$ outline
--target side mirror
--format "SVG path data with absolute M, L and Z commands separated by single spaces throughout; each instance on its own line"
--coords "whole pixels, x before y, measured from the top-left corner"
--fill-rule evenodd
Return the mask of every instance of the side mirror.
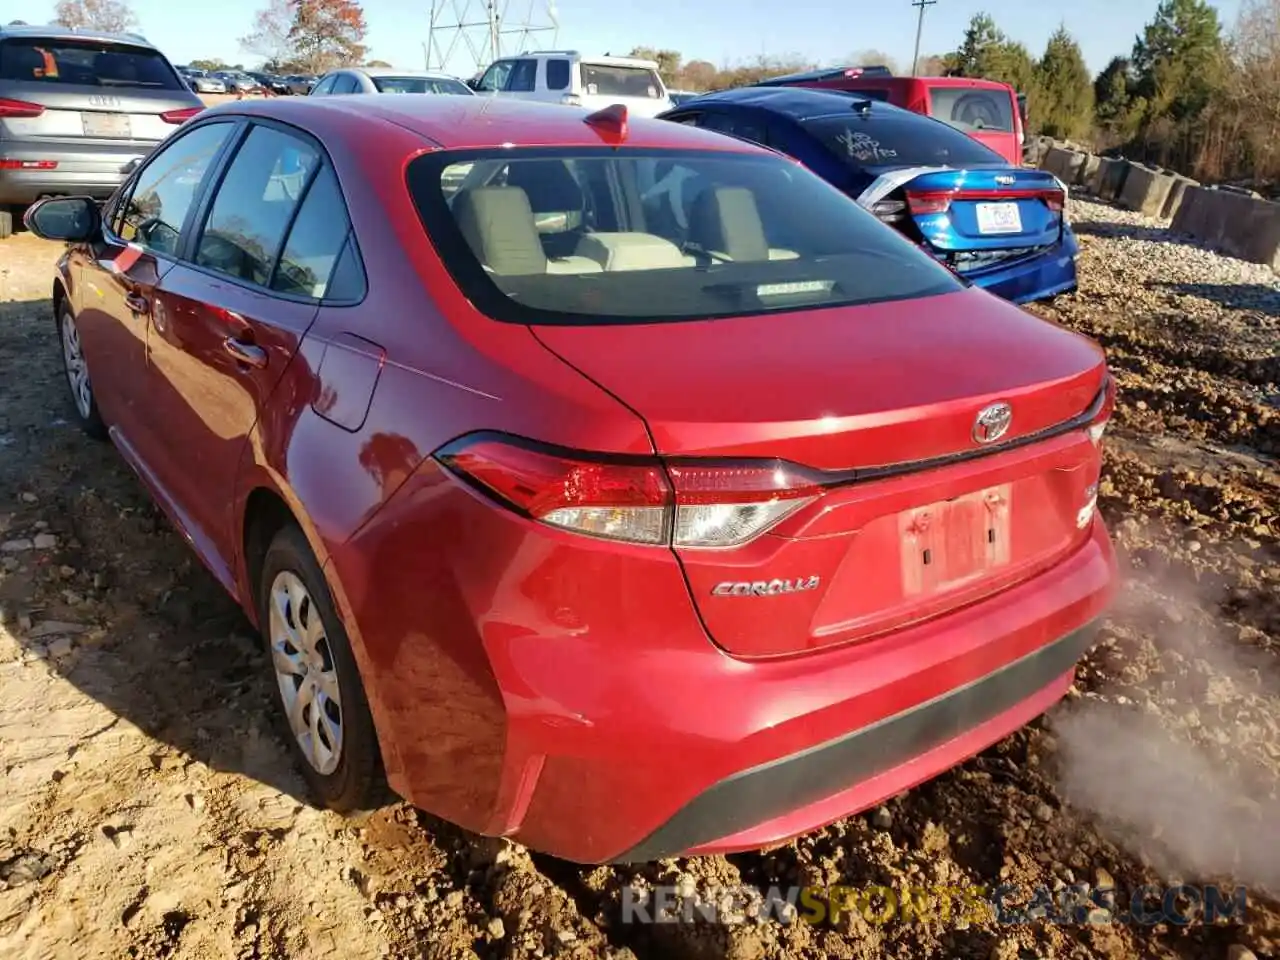
M 89 241 L 100 234 L 102 222 L 100 209 L 96 201 L 87 197 L 67 197 L 63 198 L 50 198 L 39 201 L 28 209 L 24 217 L 24 223 L 33 234 L 44 239 L 76 243 Z

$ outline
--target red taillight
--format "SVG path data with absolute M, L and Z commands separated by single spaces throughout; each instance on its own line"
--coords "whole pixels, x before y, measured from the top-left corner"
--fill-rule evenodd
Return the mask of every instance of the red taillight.
M 1104 393 L 1100 407 L 1097 413 L 1090 422 L 1087 428 L 1088 435 L 1095 446 L 1100 445 L 1110 420 L 1113 416 L 1116 402 L 1116 388 L 1114 379 L 1108 373 L 1103 389 Z
M 917 192 L 908 191 L 906 195 L 907 203 L 912 215 L 916 216 L 947 213 L 955 193 L 948 191 Z
M 45 108 L 41 105 L 28 102 L 10 99 L 0 98 L 0 118 L 35 118 L 43 114 Z
M 192 118 L 203 111 L 204 107 L 190 107 L 164 112 L 160 114 L 161 119 L 166 122 L 172 124 L 181 124 Z
M 671 544 L 678 547 L 727 547 L 745 543 L 818 496 L 822 489 L 798 467 L 775 461 L 728 463 L 680 461 L 666 466 L 656 460 L 607 458 L 537 449 L 526 442 L 485 435 L 452 443 L 436 456 L 450 470 L 539 522 L 594 536 L 643 544 Z
M 59 162 L 50 160 L 34 160 L 0 159 L 0 170 L 52 170 L 57 168 Z

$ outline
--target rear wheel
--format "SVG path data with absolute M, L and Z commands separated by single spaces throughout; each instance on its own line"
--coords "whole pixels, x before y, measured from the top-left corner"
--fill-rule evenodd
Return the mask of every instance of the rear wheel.
M 107 438 L 107 428 L 99 413 L 82 347 L 74 313 L 69 303 L 64 299 L 58 309 L 56 321 L 62 352 L 65 373 L 78 423 L 87 434 L 95 439 L 101 440 Z
M 323 805 L 342 812 L 377 807 L 385 795 L 384 777 L 374 726 L 351 647 L 341 620 L 337 617 L 323 574 L 299 528 L 288 525 L 275 535 L 263 561 L 259 593 L 259 619 L 276 686 L 288 743 L 308 784 Z

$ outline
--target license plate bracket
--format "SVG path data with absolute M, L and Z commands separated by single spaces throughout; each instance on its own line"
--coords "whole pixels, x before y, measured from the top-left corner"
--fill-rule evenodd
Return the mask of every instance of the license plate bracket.
M 84 136 L 117 139 L 132 139 L 131 123 L 129 115 L 121 113 L 89 112 L 83 112 L 81 116 Z
M 1011 548 L 1011 485 L 1006 484 L 973 492 L 964 496 L 908 510 L 899 515 L 900 550 L 903 590 L 906 595 L 925 595 L 952 589 L 979 578 L 991 570 L 1009 563 Z
M 1023 231 L 1019 205 L 1015 202 L 981 202 L 976 204 L 976 213 L 979 232 L 985 235 L 1017 234 Z

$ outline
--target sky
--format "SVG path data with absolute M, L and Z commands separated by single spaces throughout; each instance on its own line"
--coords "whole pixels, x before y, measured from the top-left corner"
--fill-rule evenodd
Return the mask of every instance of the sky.
M 524 44 L 516 34 L 502 38 L 504 54 L 531 48 L 577 49 L 585 54 L 624 54 L 637 45 L 680 51 L 686 60 L 703 59 L 721 65 L 752 60 L 762 54 L 778 57 L 793 55 L 825 64 L 845 63 L 852 53 L 880 49 L 909 70 L 918 14 L 908 0 L 650 0 L 641 3 L 592 0 L 556 0 L 559 33 L 541 32 Z M 1114 55 L 1130 52 L 1135 35 L 1154 13 L 1159 0 L 938 0 L 925 14 L 921 54 L 944 53 L 958 46 L 971 15 L 986 10 L 1005 33 L 1039 55 L 1051 33 L 1062 23 L 1079 41 L 1090 69 L 1098 73 Z M 263 0 L 131 0 L 143 33 L 176 63 L 207 56 L 252 67 L 256 58 L 240 49 L 236 39 L 248 31 Z M 432 0 L 362 0 L 369 29 L 366 40 L 371 56 L 405 69 L 423 68 Z M 488 32 L 483 27 L 466 32 L 437 30 L 441 52 L 457 41 L 445 67 L 467 77 L 478 69 L 466 39 L 483 51 Z M 35 23 L 51 18 L 55 0 L 0 0 L 0 23 L 19 18 Z M 546 0 L 496 0 L 508 25 L 530 22 L 549 23 Z M 1234 23 L 1241 0 L 1216 0 L 1215 5 L 1228 28 Z M 458 21 L 452 10 L 468 0 L 438 0 L 441 8 L 450 12 L 438 22 Z M 485 0 L 470 0 L 471 19 L 484 21 Z M 193 12 L 198 7 L 217 10 L 214 16 Z

